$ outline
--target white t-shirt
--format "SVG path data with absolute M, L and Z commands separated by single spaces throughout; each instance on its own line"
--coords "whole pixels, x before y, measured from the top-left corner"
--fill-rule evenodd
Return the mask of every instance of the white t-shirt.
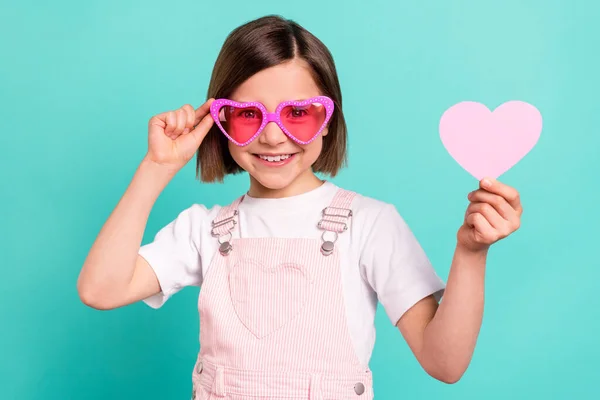
M 340 253 L 342 280 L 348 324 L 357 355 L 364 365 L 368 365 L 375 341 L 375 319 L 377 300 L 382 304 L 391 322 L 395 325 L 402 315 L 418 301 L 432 293 L 439 301 L 445 288 L 444 282 L 439 278 L 426 255 L 413 234 L 393 205 L 357 194 L 351 206 L 353 213 L 348 230 L 340 234 L 335 245 Z M 200 286 L 213 257 L 218 250 L 217 238 L 212 237 L 210 225 L 222 207 L 218 205 L 208 208 L 202 205 L 194 204 L 156 234 L 154 241 L 141 247 L 138 253 L 145 258 L 156 273 L 162 292 L 144 300 L 150 307 L 159 308 L 171 296 L 186 286 Z M 235 228 L 233 237 L 255 238 L 259 237 L 320 238 L 323 232 L 317 226 L 322 210 L 330 204 L 339 187 L 326 180 L 319 188 L 300 195 L 284 198 L 274 199 L 245 197 L 239 206 L 238 223 Z

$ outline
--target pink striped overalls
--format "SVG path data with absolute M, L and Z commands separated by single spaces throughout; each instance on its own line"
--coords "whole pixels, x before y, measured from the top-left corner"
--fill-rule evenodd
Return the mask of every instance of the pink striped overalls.
M 193 374 L 193 400 L 222 399 L 236 400 L 257 399 L 282 400 L 296 399 L 321 400 L 373 399 L 372 377 L 370 370 L 361 364 L 355 352 L 347 325 L 340 268 L 340 259 L 335 243 L 337 236 L 346 230 L 352 215 L 350 206 L 355 193 L 339 189 L 330 206 L 324 209 L 318 226 L 323 232 L 320 238 L 299 239 L 277 238 L 232 238 L 237 222 L 237 208 L 243 196 L 221 210 L 212 224 L 212 233 L 220 243 L 219 252 L 215 254 L 200 291 L 198 307 L 200 315 L 200 350 Z

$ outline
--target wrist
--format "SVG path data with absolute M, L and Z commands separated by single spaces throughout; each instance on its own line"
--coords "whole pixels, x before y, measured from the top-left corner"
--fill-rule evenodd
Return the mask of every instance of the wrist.
M 173 178 L 176 175 L 180 168 L 173 166 L 159 163 L 153 160 L 146 154 L 142 160 L 140 164 L 138 169 L 141 171 L 147 172 L 159 178 L 165 178 L 169 180 Z
M 460 259 L 477 260 L 485 260 L 487 256 L 489 250 L 489 246 L 485 246 L 475 249 L 467 246 L 459 242 L 458 242 L 455 249 L 455 257 Z
M 144 157 L 140 163 L 134 177 L 134 181 L 139 182 L 148 190 L 152 192 L 156 191 L 159 193 L 164 189 L 177 173 L 178 169 L 163 165 L 154 161 L 147 157 Z

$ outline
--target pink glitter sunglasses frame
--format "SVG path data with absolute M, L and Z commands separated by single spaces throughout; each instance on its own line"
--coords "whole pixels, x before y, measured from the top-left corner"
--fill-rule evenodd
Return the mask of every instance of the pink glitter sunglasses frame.
M 311 143 L 324 129 L 332 116 L 334 109 L 334 104 L 333 100 L 326 96 L 317 96 L 312 98 L 300 101 L 286 101 L 279 104 L 274 113 L 269 113 L 264 105 L 259 102 L 249 102 L 241 103 L 231 100 L 222 98 L 216 100 L 211 104 L 210 111 L 213 120 L 225 136 L 233 143 L 238 146 L 246 146 L 259 136 L 269 122 L 275 122 L 284 134 L 297 143 L 304 145 Z M 312 104 L 316 102 L 325 106 L 326 115 L 322 125 L 310 140 L 304 141 L 297 139 L 285 126 L 281 120 L 281 112 L 286 106 L 300 107 Z M 229 135 L 223 127 L 219 118 L 219 111 L 224 106 L 231 106 L 237 108 L 242 108 L 255 107 L 261 111 L 263 117 L 262 122 L 256 133 L 249 139 L 242 143 L 238 142 Z

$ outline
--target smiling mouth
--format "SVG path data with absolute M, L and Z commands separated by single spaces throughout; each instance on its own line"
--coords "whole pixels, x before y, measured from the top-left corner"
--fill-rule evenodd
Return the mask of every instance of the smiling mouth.
M 268 155 L 259 154 L 255 154 L 253 155 L 265 161 L 270 162 L 278 162 L 285 161 L 297 153 L 290 153 L 288 154 Z

